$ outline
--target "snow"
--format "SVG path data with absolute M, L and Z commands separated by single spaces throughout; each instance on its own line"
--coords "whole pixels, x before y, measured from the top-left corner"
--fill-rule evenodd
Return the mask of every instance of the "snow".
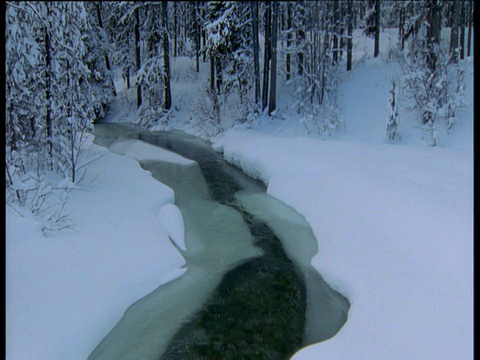
M 185 260 L 170 241 L 158 215 L 165 206 L 173 203 L 174 195 L 171 189 L 155 180 L 139 166 L 138 162 L 130 158 L 113 154 L 94 144 L 91 136 L 86 147 L 103 157 L 91 164 L 87 178 L 79 185 L 80 189 L 70 192 L 66 210 L 72 220 L 76 223 L 75 230 L 42 235 L 40 222 L 31 216 L 21 216 L 10 207 L 6 209 L 6 359 L 86 359 L 94 348 L 119 320 L 128 307 L 163 283 L 170 281 L 184 273 Z M 180 233 L 182 229 L 174 229 L 179 223 L 171 223 L 170 232 Z
M 447 359 L 472 357 L 473 341 L 473 163 L 471 154 L 452 150 L 406 147 L 382 144 L 370 144 L 291 138 L 250 131 L 232 131 L 216 144 L 218 149 L 223 149 L 225 158 L 250 174 L 268 183 L 268 193 L 291 206 L 303 215 L 310 224 L 318 241 L 319 251 L 311 263 L 332 287 L 346 296 L 351 303 L 348 321 L 338 335 L 330 340 L 300 352 L 294 359 L 312 359 L 316 354 L 330 358 L 354 359 L 363 358 L 394 358 L 396 353 L 410 359 L 423 358 Z
M 174 153 L 136 139 L 119 139 L 109 146 L 109 150 L 115 153 L 129 156 L 137 160 L 153 160 L 184 165 L 189 165 L 194 164 L 194 161 L 185 158 L 179 155 Z
M 351 304 L 347 323 L 332 339 L 301 349 L 292 359 L 387 359 L 394 358 L 423 359 L 473 359 L 473 60 L 467 59 L 465 106 L 457 110 L 458 121 L 450 135 L 439 125 L 437 147 L 429 147 L 423 142 L 417 114 L 409 109 L 409 103 L 399 94 L 398 103 L 400 140 L 393 144 L 387 141 L 385 132 L 391 81 L 402 77 L 398 64 L 388 61 L 389 40 L 381 41 L 381 57 L 374 59 L 363 54 L 372 54 L 372 40 L 354 43 L 354 71 L 343 76 L 339 91 L 345 130 L 326 139 L 314 138 L 305 133 L 292 107 L 292 90 L 284 80 L 279 81 L 277 117 L 259 117 L 250 127 L 238 126 L 217 139 L 214 146 L 227 160 L 268 185 L 268 193 L 293 207 L 308 221 L 317 240 L 319 252 L 311 262 L 330 285 L 348 298 Z M 39 220 L 27 214 L 21 215 L 6 206 L 6 359 L 85 359 L 131 304 L 159 286 L 185 273 L 185 259 L 169 238 L 181 249 L 185 249 L 183 221 L 174 206 L 174 192 L 140 168 L 137 160 L 155 159 L 188 165 L 188 160 L 133 139 L 122 139 L 111 145 L 111 151 L 127 154 L 133 158 L 114 154 L 94 144 L 90 138 L 85 147 L 104 156 L 90 165 L 87 179 L 69 194 L 66 210 L 76 225 L 75 230 L 42 235 Z M 178 58 L 174 70 L 177 81 L 171 85 L 177 110 L 170 117 L 170 126 L 194 132 L 188 118 L 188 106 L 195 103 L 199 89 L 208 77 L 208 63 L 203 63 L 199 78 L 193 78 L 190 60 Z M 134 89 L 128 93 L 118 85 L 119 100 L 112 109 L 108 121 L 134 122 L 136 117 L 128 111 Z M 382 39 L 396 38 L 393 31 L 382 33 Z M 227 117 L 236 111 L 233 106 L 222 114 Z
M 181 211 L 178 207 L 173 204 L 166 204 L 160 209 L 159 216 L 161 223 L 163 227 L 167 232 L 171 240 L 175 243 L 177 247 L 184 251 L 186 250 L 185 239 L 185 228 Z
M 388 359 L 392 358 L 437 359 L 473 358 L 473 64 L 467 60 L 466 106 L 458 110 L 456 129 L 448 136 L 443 124 L 438 125 L 439 139 L 437 148 L 427 147 L 423 141 L 417 115 L 408 109 L 405 98 L 399 112 L 401 140 L 394 144 L 388 143 L 385 132 L 388 115 L 388 97 L 392 79 L 402 78 L 398 65 L 374 59 L 358 65 L 356 71 L 348 75 L 339 90 L 343 104 L 342 114 L 347 130 L 324 141 L 299 134 L 286 117 L 261 123 L 252 129 L 240 127 L 229 131 L 213 145 L 227 160 L 268 185 L 268 193 L 296 209 L 310 224 L 318 242 L 319 251 L 311 262 L 330 285 L 348 298 L 351 304 L 347 322 L 337 335 L 327 341 L 306 347 L 293 356 L 294 360 L 321 358 L 342 359 Z

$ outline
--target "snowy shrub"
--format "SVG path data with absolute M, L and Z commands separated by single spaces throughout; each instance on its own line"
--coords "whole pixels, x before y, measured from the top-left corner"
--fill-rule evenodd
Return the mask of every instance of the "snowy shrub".
M 437 145 L 437 132 L 436 127 L 433 121 L 429 121 L 423 126 L 422 131 L 422 138 L 428 146 L 432 146 L 433 147 Z
M 6 169 L 8 180 L 8 185 L 6 191 L 6 204 L 22 216 L 26 210 L 38 218 L 39 218 L 42 224 L 42 232 L 51 231 L 57 231 L 73 229 L 74 223 L 65 212 L 64 208 L 68 199 L 68 195 L 69 187 L 64 185 L 54 174 L 48 173 L 44 175 L 32 172 L 26 173 L 22 172 L 20 168 L 10 165 Z M 47 175 L 51 176 L 58 180 L 47 179 Z
M 448 66 L 446 80 L 446 100 L 443 106 L 443 111 L 445 119 L 446 119 L 447 131 L 451 132 L 455 123 L 456 109 L 464 104 L 463 100 L 465 87 L 465 69 L 463 65 L 459 63 L 455 66 Z
M 220 112 L 221 102 L 220 98 L 216 91 L 211 91 L 210 87 L 200 92 L 197 102 L 193 106 L 191 110 L 191 117 L 194 123 L 199 129 L 203 138 L 210 139 L 223 132 L 223 128 L 221 122 Z
M 392 88 L 390 91 L 391 95 L 389 101 L 389 113 L 387 123 L 387 137 L 391 140 L 399 139 L 400 135 L 398 129 L 398 116 L 396 95 L 396 84 L 394 80 L 392 83 Z

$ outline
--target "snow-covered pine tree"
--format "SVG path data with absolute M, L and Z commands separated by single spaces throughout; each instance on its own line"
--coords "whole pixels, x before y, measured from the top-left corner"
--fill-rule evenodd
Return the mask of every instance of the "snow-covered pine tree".
M 142 64 L 137 74 L 137 81 L 142 88 L 142 105 L 139 109 L 139 123 L 145 126 L 149 126 L 157 124 L 164 114 L 163 99 L 164 82 L 163 53 L 163 20 L 162 11 L 163 3 L 148 2 L 142 4 L 141 9 L 142 16 L 141 25 L 141 31 L 142 43 L 144 46 L 141 52 L 142 56 Z
M 428 145 L 435 146 L 437 142 L 437 119 L 444 119 L 447 126 L 447 131 L 451 131 L 454 122 L 455 110 L 461 103 L 464 84 L 463 71 L 461 65 L 450 61 L 452 53 L 451 40 L 447 46 L 443 46 L 441 40 L 442 16 L 442 7 L 445 3 L 438 0 L 431 0 L 420 3 L 416 2 L 406 2 L 407 7 L 406 28 L 406 37 L 409 42 L 409 49 L 402 63 L 405 76 L 405 81 L 408 91 L 415 100 L 417 107 L 422 115 L 423 137 Z M 453 40 L 453 50 L 456 46 Z
M 390 140 L 394 140 L 399 138 L 398 123 L 397 98 L 396 100 L 397 95 L 396 90 L 396 84 L 394 80 L 392 83 L 392 88 L 389 93 L 390 93 L 388 118 L 387 125 L 387 136 Z
M 5 87 L 6 101 L 5 105 L 6 149 L 6 172 L 7 186 L 16 186 L 13 180 L 14 176 L 24 179 L 29 176 L 30 171 L 37 173 L 42 172 L 44 163 L 49 163 L 46 142 L 45 123 L 47 106 L 45 92 L 45 59 L 42 47 L 43 35 L 43 26 L 35 12 L 40 10 L 37 3 L 9 3 L 6 8 L 5 51 L 6 59 Z M 17 198 L 22 195 L 17 190 L 16 194 Z
M 112 67 L 116 67 L 121 69 L 122 76 L 126 83 L 127 89 L 131 88 L 131 76 L 135 73 L 136 65 L 136 50 L 134 29 L 132 25 L 135 21 L 133 14 L 133 4 L 126 2 L 117 2 L 107 2 L 105 8 L 105 30 L 112 41 Z
M 170 49 L 169 51 L 170 44 L 168 32 L 168 13 L 167 4 L 168 4 L 165 0 L 162 4 L 162 41 L 163 57 L 164 95 L 164 101 L 163 106 L 165 111 L 170 111 L 172 106 L 172 97 L 171 88 L 170 81 L 171 83 L 170 62 Z
M 86 39 L 91 28 L 83 2 L 8 2 L 6 12 L 6 157 L 7 203 L 16 207 L 24 207 L 36 215 L 45 214 L 43 230 L 58 230 L 69 227 L 71 223 L 63 213 L 67 190 L 57 184 L 66 177 L 75 183 L 79 181 L 78 173 L 81 168 L 81 149 L 86 131 L 90 130 L 94 115 L 92 106 L 95 102 L 90 84 L 94 75 L 88 68 L 86 54 L 87 50 Z M 51 170 L 58 172 L 59 176 L 46 176 Z
M 217 127 L 216 130 L 207 131 L 210 135 L 222 130 L 220 111 L 225 102 L 234 94 L 238 94 L 241 104 L 241 121 L 247 117 L 253 106 L 248 96 L 255 78 L 254 73 L 251 16 L 251 4 L 244 2 L 236 2 L 212 1 L 207 3 L 205 25 L 207 41 L 201 52 L 208 55 L 210 63 L 210 88 L 200 98 L 195 108 L 199 110 L 196 115 L 197 122 L 202 123 L 202 121 L 209 123 L 209 127 Z M 206 101 L 210 104 L 210 111 L 214 114 L 206 114 L 202 109 L 208 108 Z
M 48 4 L 51 23 L 51 30 L 56 40 L 52 44 L 52 119 L 54 119 L 52 128 L 54 165 L 58 171 L 75 183 L 78 173 L 81 148 L 85 140 L 84 136 L 86 131 L 93 130 L 92 122 L 95 117 L 93 105 L 92 90 L 90 84 L 91 73 L 86 63 L 87 49 L 86 39 L 91 28 L 88 19 L 88 15 L 83 2 L 53 2 Z
M 278 22 L 278 5 L 276 1 L 272 5 L 272 15 L 271 38 L 271 62 L 270 85 L 268 111 L 269 117 L 276 109 L 276 103 L 277 81 L 277 44 Z
M 110 59 L 108 55 L 110 51 L 110 44 L 107 33 L 103 29 L 101 6 L 101 2 L 85 2 L 85 6 L 88 14 L 88 23 L 91 25 L 86 33 L 85 41 L 86 49 L 84 61 L 87 65 L 90 72 L 89 80 L 90 90 L 92 93 L 92 105 L 95 117 L 94 122 L 105 116 L 108 107 L 116 93 L 111 70 Z
M 295 50 L 302 53 L 303 65 L 300 76 L 300 70 L 292 83 L 296 100 L 294 108 L 301 116 L 301 121 L 308 132 L 318 135 L 331 133 L 343 127 L 339 112 L 337 99 L 338 73 L 340 62 L 340 32 L 339 25 L 334 22 L 335 16 L 346 10 L 341 8 L 343 3 L 336 4 L 332 2 L 296 2 L 294 6 L 294 13 L 300 13 L 304 16 L 306 36 L 302 43 L 298 44 L 302 48 Z M 298 17 L 293 26 L 300 26 Z M 337 61 L 334 61 L 334 53 L 337 57 Z
M 377 57 L 379 55 L 380 45 L 380 37 L 381 15 L 381 0 L 368 0 L 368 5 L 367 10 L 365 16 L 366 27 L 363 33 L 368 37 L 374 37 L 374 57 Z

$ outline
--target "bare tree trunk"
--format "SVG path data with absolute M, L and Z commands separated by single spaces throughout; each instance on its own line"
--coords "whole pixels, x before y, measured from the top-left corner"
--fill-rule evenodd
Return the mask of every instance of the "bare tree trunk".
M 297 42 L 298 54 L 297 52 L 298 62 L 298 74 L 299 76 L 303 76 L 304 70 L 304 46 L 305 34 L 305 30 L 303 27 L 305 26 L 304 15 L 300 20 L 301 23 L 299 28 L 298 28 L 296 32 Z
M 270 40 L 271 33 L 270 29 L 271 25 L 270 26 L 271 18 L 271 5 L 270 1 L 267 1 L 265 11 L 265 29 L 264 33 L 265 37 L 264 65 L 264 70 L 262 96 L 262 112 L 267 107 L 268 97 L 269 73 L 270 50 L 271 46 L 270 44 L 271 38 Z
M 404 27 L 405 21 L 405 10 L 404 5 L 402 5 L 399 15 L 399 37 L 402 51 L 404 50 L 405 42 L 405 31 Z
M 353 44 L 353 40 L 352 36 L 353 32 L 353 12 L 352 8 L 353 4 L 351 0 L 347 1 L 347 37 L 348 35 L 347 42 L 347 71 L 350 71 L 352 68 L 352 60 Z
M 470 57 L 471 55 L 471 35 L 472 31 L 473 11 L 473 0 L 469 0 L 468 3 L 468 15 L 467 20 L 468 24 L 467 39 L 467 57 Z
M 339 36 L 338 41 L 339 45 L 338 60 L 341 60 L 342 58 L 345 46 L 345 41 L 344 37 L 345 31 L 345 15 L 346 17 L 344 3 L 345 2 L 341 1 L 339 3 L 339 11 L 338 32 Z
M 195 2 L 195 27 L 196 31 L 195 35 L 196 55 L 196 71 L 198 74 L 200 65 L 199 65 L 201 38 L 201 23 L 199 17 L 199 7 L 198 2 Z
M 51 40 L 48 32 L 49 30 L 45 26 L 45 48 L 46 54 L 45 58 L 46 62 L 46 70 L 45 74 L 46 78 L 46 116 L 47 138 L 46 140 L 48 149 L 50 170 L 53 170 L 53 135 L 52 110 L 52 94 L 51 90 L 52 84 L 52 69 L 51 54 L 52 50 L 51 45 Z M 47 12 L 47 22 L 50 18 L 50 2 L 46 2 Z
M 202 47 L 205 48 L 206 44 L 206 31 L 204 28 L 202 31 Z M 203 52 L 203 62 L 206 62 L 206 52 Z
M 291 76 L 291 58 L 290 49 L 292 41 L 292 5 L 291 1 L 288 1 L 287 6 L 287 32 L 288 30 L 287 37 L 287 43 L 286 64 L 286 79 L 289 80 Z
M 439 4 L 438 0 L 428 0 L 428 7 L 427 20 L 428 24 L 427 31 L 427 56 L 426 63 L 431 75 L 432 73 L 433 75 L 437 67 L 437 60 L 438 62 L 436 51 L 440 43 L 441 33 L 441 8 Z M 433 113 L 429 110 L 425 110 L 423 114 L 423 120 L 424 124 L 431 122 L 433 123 Z M 433 81 L 431 86 L 434 86 Z
M 450 61 L 453 63 L 457 63 L 459 54 L 459 35 L 458 31 L 459 25 L 459 0 L 453 0 L 452 5 L 453 5 L 452 14 L 452 19 L 450 19 L 451 26 L 450 43 Z
M 98 22 L 99 27 L 103 30 L 103 25 L 101 13 L 101 2 L 97 1 L 96 5 Z M 109 71 L 111 70 L 111 67 L 107 51 L 104 56 L 105 58 L 106 69 Z M 117 95 L 114 82 L 110 75 L 109 76 L 111 80 L 111 84 L 112 88 L 113 96 Z
M 464 0 L 460 1 L 460 14 L 459 18 L 460 28 L 460 47 L 459 45 L 460 60 L 463 60 L 465 55 L 465 11 Z
M 221 94 L 222 85 L 223 81 L 222 70 L 221 56 L 217 53 L 216 60 L 215 58 L 216 74 L 216 79 L 217 93 L 220 94 Z
M 178 31 L 177 26 L 178 21 L 177 20 L 177 1 L 173 1 L 173 13 L 174 11 L 173 18 L 174 16 L 173 23 L 173 27 L 174 27 L 173 31 L 174 39 L 173 56 L 176 57 L 177 57 L 177 35 Z
M 437 0 L 429 0 L 429 7 L 427 16 L 427 20 L 429 25 L 427 29 L 427 44 L 428 50 L 427 61 L 427 65 L 432 73 L 436 70 L 437 64 L 437 55 L 435 49 L 440 43 L 441 27 L 441 10 Z
M 277 53 L 277 41 L 278 19 L 278 14 L 277 16 L 278 8 L 278 3 L 274 1 L 273 6 L 272 17 L 271 40 L 271 63 L 270 86 L 270 90 L 269 105 L 268 114 L 271 115 L 276 108 L 276 89 Z
M 254 74 L 255 80 L 254 78 L 255 96 L 255 104 L 259 105 L 260 99 L 260 76 L 259 53 L 259 46 L 258 23 L 258 1 L 251 1 L 252 21 L 253 46 L 254 58 Z
M 376 57 L 379 55 L 380 47 L 380 18 L 381 20 L 380 13 L 380 0 L 376 0 L 375 3 L 375 32 L 374 53 L 374 57 Z
M 210 50 L 209 59 L 210 57 L 210 89 L 212 93 L 212 95 L 215 91 L 215 58 L 212 50 Z
M 135 32 L 136 60 L 137 72 L 139 71 L 141 67 L 140 46 L 140 30 L 139 32 L 140 20 L 139 10 L 137 7 L 135 10 L 135 16 L 136 20 L 135 27 Z M 141 85 L 138 81 L 138 78 L 137 80 L 137 108 L 139 108 L 142 104 L 142 92 Z
M 169 49 L 168 28 L 168 21 L 167 6 L 168 2 L 163 0 L 162 4 L 163 14 L 162 12 L 163 22 L 163 44 L 164 66 L 164 101 L 165 99 L 164 107 L 166 110 L 170 110 L 172 105 L 172 98 L 170 82 L 170 76 L 171 78 L 170 69 Z

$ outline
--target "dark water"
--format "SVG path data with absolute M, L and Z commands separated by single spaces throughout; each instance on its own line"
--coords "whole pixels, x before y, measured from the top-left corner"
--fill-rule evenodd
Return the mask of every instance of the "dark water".
M 253 181 L 234 168 L 225 163 L 219 154 L 215 153 L 211 148 L 196 146 L 194 142 L 177 140 L 173 141 L 167 134 L 153 136 L 143 134 L 140 139 L 173 151 L 198 163 L 209 189 L 209 197 L 219 203 L 231 206 L 241 214 L 255 240 L 254 244 L 263 250 L 263 256 L 248 260 L 226 273 L 202 310 L 186 323 L 182 327 L 173 338 L 161 359 L 287 359 L 302 346 L 305 323 L 306 297 L 306 289 L 302 273 L 286 254 L 280 240 L 266 224 L 240 208 L 234 201 L 234 194 L 245 188 L 242 184 Z M 158 180 L 166 181 L 167 185 L 174 187 L 165 177 Z M 141 164 L 148 169 L 148 164 Z
M 181 132 L 147 133 L 113 125 L 99 124 L 96 128 L 96 142 L 108 147 L 120 136 L 141 140 L 169 150 L 196 161 L 195 166 L 185 166 L 152 160 L 140 161 L 141 166 L 152 173 L 154 177 L 175 191 L 175 203 L 182 211 L 185 222 L 187 245 L 186 257 L 188 270 L 183 276 L 162 286 L 130 307 L 121 320 L 97 347 L 88 359 L 288 359 L 301 347 L 333 337 L 346 322 L 349 306 L 348 300 L 329 287 L 310 263 L 317 250 L 315 237 L 307 223 L 295 212 L 266 194 L 264 185 L 248 177 L 238 169 L 230 165 L 204 141 Z

